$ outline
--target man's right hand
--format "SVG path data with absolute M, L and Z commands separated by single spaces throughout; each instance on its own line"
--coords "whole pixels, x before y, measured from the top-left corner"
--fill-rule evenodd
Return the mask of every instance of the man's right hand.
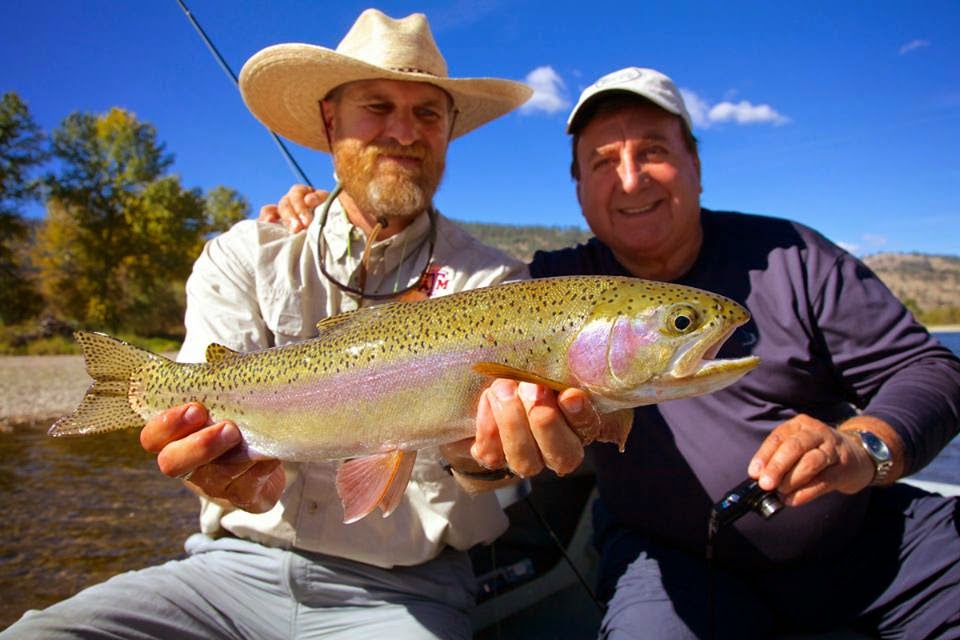
M 227 421 L 210 424 L 206 408 L 198 403 L 190 403 L 165 411 L 147 422 L 140 435 L 141 446 L 148 451 L 157 454 L 157 462 L 162 474 L 183 479 L 191 489 L 210 498 L 225 500 L 236 507 L 252 513 L 262 513 L 271 509 L 279 499 L 284 488 L 285 478 L 283 468 L 279 460 L 254 460 L 249 458 L 243 448 L 241 432 L 233 422 Z
M 276 205 L 271 204 L 261 207 L 258 218 L 260 222 L 281 223 L 288 227 L 292 233 L 296 233 L 307 228 L 313 218 L 313 210 L 323 204 L 329 194 L 329 191 L 315 190 L 306 185 L 294 184 Z

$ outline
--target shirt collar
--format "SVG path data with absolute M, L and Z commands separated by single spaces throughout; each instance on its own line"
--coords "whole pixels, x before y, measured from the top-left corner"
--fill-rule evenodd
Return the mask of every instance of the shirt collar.
M 331 258 L 339 262 L 351 254 L 359 260 L 362 254 L 366 239 L 365 234 L 350 222 L 342 205 L 338 199 L 331 204 L 323 232 L 325 248 L 321 252 L 328 251 Z M 371 261 L 384 261 L 395 264 L 402 260 L 404 256 L 411 256 L 428 238 L 430 227 L 429 215 L 420 214 L 414 221 L 398 234 L 375 242 L 370 251 Z M 311 243 L 319 241 L 321 208 L 315 209 L 315 215 L 308 232 Z

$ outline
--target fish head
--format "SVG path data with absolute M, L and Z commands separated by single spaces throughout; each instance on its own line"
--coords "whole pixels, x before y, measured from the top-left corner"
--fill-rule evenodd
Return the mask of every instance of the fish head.
M 600 410 L 608 411 L 709 393 L 732 384 L 760 362 L 755 356 L 732 359 L 715 359 L 721 347 L 737 328 L 750 320 L 749 312 L 741 305 L 729 298 L 690 287 L 665 283 L 636 280 L 601 297 L 573 340 L 567 353 L 568 370 L 581 386 L 593 394 Z

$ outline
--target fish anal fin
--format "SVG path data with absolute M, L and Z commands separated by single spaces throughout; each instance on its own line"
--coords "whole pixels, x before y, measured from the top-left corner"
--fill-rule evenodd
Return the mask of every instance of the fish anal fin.
M 223 345 L 216 343 L 212 343 L 207 346 L 205 353 L 205 359 L 208 364 L 212 364 L 219 363 L 242 354 Z
M 336 479 L 337 490 L 343 506 L 344 514 L 343 523 L 348 524 L 360 520 L 379 506 L 383 511 L 384 517 L 388 516 L 397 506 L 402 498 L 410 478 L 416 457 L 416 451 L 395 450 L 388 452 L 352 459 L 343 463 L 338 469 Z
M 480 374 L 496 378 L 506 378 L 538 384 L 558 392 L 562 392 L 570 386 L 525 370 L 494 362 L 480 362 L 473 365 L 473 370 Z

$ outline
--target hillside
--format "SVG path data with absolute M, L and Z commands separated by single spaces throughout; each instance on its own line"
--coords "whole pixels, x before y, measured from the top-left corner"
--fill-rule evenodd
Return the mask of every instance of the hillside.
M 960 324 L 960 256 L 943 256 L 919 254 L 879 253 L 863 258 L 865 262 L 898 297 L 925 322 L 939 324 Z M 484 242 L 494 245 L 523 260 L 529 260 L 537 249 L 559 248 L 586 241 L 592 235 L 589 231 L 574 227 L 550 227 L 471 223 L 459 223 Z
M 477 223 L 457 222 L 457 223 L 485 243 L 498 247 L 509 254 L 522 260 L 529 261 L 536 250 L 562 248 L 584 242 L 593 236 L 591 232 L 575 227 L 518 226 L 514 225 Z
M 864 261 L 905 304 L 915 303 L 918 308 L 928 312 L 939 309 L 960 308 L 960 256 L 941 256 L 920 254 L 880 253 L 865 257 Z

